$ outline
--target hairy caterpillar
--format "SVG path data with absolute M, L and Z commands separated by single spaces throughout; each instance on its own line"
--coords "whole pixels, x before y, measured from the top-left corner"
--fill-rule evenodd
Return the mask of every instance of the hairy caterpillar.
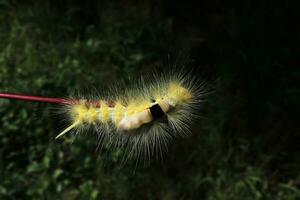
M 65 99 L 34 97 L 25 97 L 21 95 L 16 95 L 11 98 L 61 104 L 61 112 L 70 124 L 55 137 L 58 138 L 69 132 L 80 133 L 93 129 L 99 136 L 100 146 L 113 147 L 119 147 L 127 152 L 129 157 L 138 157 L 142 155 L 150 158 L 153 154 L 162 155 L 163 151 L 167 149 L 167 145 L 170 139 L 177 136 L 183 136 L 188 134 L 193 121 L 197 118 L 200 105 L 204 92 L 202 83 L 190 74 L 178 73 L 173 73 L 168 75 L 154 76 L 148 80 L 142 79 L 134 84 L 132 88 L 125 87 L 116 94 L 113 90 L 106 95 L 101 95 L 91 98 L 84 97 Z M 2 93 L 1 98 L 10 98 Z

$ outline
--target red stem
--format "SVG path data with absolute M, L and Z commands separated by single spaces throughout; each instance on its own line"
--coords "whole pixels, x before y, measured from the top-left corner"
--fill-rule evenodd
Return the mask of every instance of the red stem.
M 41 97 L 37 96 L 23 95 L 7 93 L 0 93 L 0 98 L 12 99 L 28 101 L 41 102 L 57 104 L 70 104 L 74 103 L 74 101 L 61 98 L 57 98 Z

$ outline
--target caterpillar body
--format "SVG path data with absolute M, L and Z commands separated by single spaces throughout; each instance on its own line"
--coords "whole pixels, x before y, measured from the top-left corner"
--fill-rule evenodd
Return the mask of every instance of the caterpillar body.
M 183 136 L 189 133 L 192 124 L 198 116 L 198 112 L 204 92 L 201 82 L 189 74 L 179 73 L 174 73 L 170 75 L 160 76 L 154 75 L 148 80 L 142 79 L 135 84 L 131 89 L 126 88 L 122 90 L 122 95 L 117 95 L 112 92 L 107 95 L 95 97 L 90 99 L 81 97 L 76 100 L 68 99 L 69 103 L 64 105 L 62 110 L 64 115 L 66 115 L 70 124 L 60 133 L 55 137 L 58 138 L 71 131 L 76 133 L 85 132 L 91 128 L 96 131 L 100 139 L 100 146 L 115 147 L 120 147 L 127 152 L 129 157 L 149 157 L 155 154 L 162 156 L 162 153 L 167 149 L 167 145 L 170 140 L 178 135 Z

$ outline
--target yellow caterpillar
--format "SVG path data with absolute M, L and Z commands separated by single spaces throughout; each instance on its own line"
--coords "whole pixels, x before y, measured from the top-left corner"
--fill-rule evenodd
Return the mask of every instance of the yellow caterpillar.
M 70 131 L 74 131 L 77 133 L 84 132 L 92 127 L 98 133 L 103 144 L 114 147 L 119 146 L 125 147 L 131 156 L 138 156 L 142 154 L 149 156 L 155 153 L 161 154 L 166 147 L 169 140 L 173 137 L 179 135 L 185 135 L 189 133 L 191 124 L 197 117 L 204 90 L 199 81 L 188 74 L 186 75 L 175 73 L 173 75 L 154 77 L 149 81 L 140 81 L 130 89 L 126 87 L 122 92 L 122 95 L 111 94 L 109 98 L 106 96 L 89 99 L 82 98 L 76 102 L 64 105 L 64 113 L 68 116 L 70 123 L 56 138 L 58 138 Z
M 68 119 L 69 123 L 64 130 L 55 137 L 58 138 L 69 132 L 73 132 L 77 133 L 86 132 L 92 128 L 99 135 L 99 147 L 118 147 L 128 153 L 128 157 L 149 157 L 154 154 L 158 155 L 162 155 L 163 151 L 167 149 L 167 144 L 172 137 L 188 135 L 192 124 L 199 115 L 198 109 L 201 105 L 202 98 L 205 93 L 203 85 L 198 79 L 191 74 L 177 73 L 170 73 L 172 74 L 157 76 L 149 76 L 149 80 L 132 81 L 136 83 L 131 89 L 125 84 L 123 90 L 116 88 L 104 95 L 91 98 L 82 97 L 69 99 L 34 96 L 21 94 L 5 93 L 0 93 L 0 98 L 12 99 L 57 104 L 63 106 L 59 113 L 63 115 L 62 119 Z

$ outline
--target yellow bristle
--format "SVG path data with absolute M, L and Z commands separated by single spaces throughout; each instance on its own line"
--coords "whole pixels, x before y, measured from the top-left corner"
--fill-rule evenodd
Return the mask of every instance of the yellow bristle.
M 173 103 L 183 103 L 187 101 L 192 98 L 192 94 L 185 88 L 183 87 L 178 83 L 172 82 L 174 83 L 170 83 L 168 90 L 168 97 L 174 100 L 175 102 Z
M 141 112 L 148 108 L 149 107 L 149 103 L 147 102 L 141 102 L 138 104 L 139 105 L 135 107 L 135 113 Z
M 135 104 L 136 103 L 132 103 L 127 106 L 127 111 L 126 112 L 128 116 L 130 116 L 134 114 L 136 109 Z
M 85 118 L 86 112 L 87 114 L 87 109 L 84 105 L 78 104 L 80 105 L 77 105 L 72 108 L 72 112 L 74 116 L 74 121 L 83 122 Z
M 100 109 L 101 115 L 102 116 L 101 119 L 102 122 L 107 123 L 109 120 L 110 119 L 109 114 L 109 108 L 107 104 L 105 103 L 107 102 L 101 101 L 101 105 Z
M 95 123 L 97 119 L 97 112 L 96 108 L 91 108 L 93 107 L 89 108 L 86 114 L 86 121 L 89 123 Z
M 153 99 L 154 97 L 155 102 L 153 102 L 150 104 L 159 103 L 157 102 L 163 98 L 161 94 L 161 92 L 157 91 L 156 90 L 153 94 Z
M 54 138 L 57 139 L 65 134 L 80 124 L 80 122 L 76 121 L 75 122 L 65 129 L 59 134 Z
M 114 109 L 115 109 L 114 114 L 114 121 L 117 125 L 123 117 L 125 112 L 125 108 L 126 109 L 120 102 L 116 102 Z

